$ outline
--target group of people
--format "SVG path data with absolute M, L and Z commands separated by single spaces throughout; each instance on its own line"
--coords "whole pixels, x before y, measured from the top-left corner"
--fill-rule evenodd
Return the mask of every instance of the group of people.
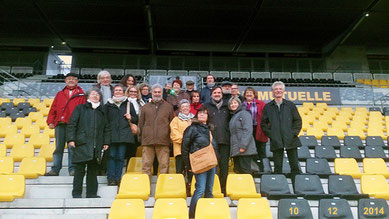
M 194 90 L 194 81 L 186 81 L 186 90 L 182 89 L 184 84 L 178 78 L 164 87 L 158 84 L 150 86 L 145 83 L 137 84 L 134 76 L 130 75 L 125 76 L 118 85 L 112 86 L 109 72 L 103 71 L 98 74 L 98 83 L 85 94 L 77 84 L 78 80 L 77 75 L 72 73 L 67 74 L 65 79 L 66 87 L 57 94 L 51 107 L 47 121 L 50 128 L 55 128 L 56 149 L 53 154 L 53 167 L 46 175 L 58 175 L 61 168 L 63 152 L 66 142 L 69 150 L 69 174 L 74 176 L 72 196 L 76 198 L 81 197 L 83 179 L 85 175 L 85 169 L 87 165 L 87 197 L 97 198 L 97 170 L 106 166 L 108 185 L 118 185 L 121 178 L 125 159 L 134 156 L 138 146 L 142 146 L 142 172 L 151 176 L 153 165 L 157 159 L 160 173 L 168 173 L 170 152 L 176 159 L 176 172 L 186 176 L 189 184 L 194 174 L 196 181 L 195 190 L 190 207 L 190 217 L 194 217 L 197 200 L 203 196 L 212 197 L 213 182 L 217 167 L 212 168 L 202 173 L 193 174 L 189 155 L 211 144 L 217 156 L 221 190 L 225 193 L 230 158 L 234 158 L 234 172 L 251 174 L 264 171 L 262 159 L 266 158 L 266 143 L 270 138 L 270 147 L 274 157 L 274 173 L 282 173 L 283 154 L 286 149 L 293 176 L 300 172 L 297 155 L 297 148 L 300 144 L 298 137 L 302 124 L 297 108 L 293 103 L 283 98 L 285 85 L 278 80 L 271 87 L 274 99 L 267 104 L 257 98 L 257 90 L 248 86 L 240 96 L 238 85 L 225 81 L 218 87 L 212 74 L 206 77 L 206 85 L 201 92 Z

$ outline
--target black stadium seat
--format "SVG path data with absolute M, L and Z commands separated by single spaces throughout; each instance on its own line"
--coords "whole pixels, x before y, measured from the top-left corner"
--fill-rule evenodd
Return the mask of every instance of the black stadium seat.
M 4 111 L 7 115 L 11 115 L 11 114 L 19 112 L 19 110 L 15 107 L 8 107 L 10 108 L 6 108 Z
M 349 204 L 346 199 L 321 199 L 319 203 L 319 218 L 323 219 L 332 218 L 353 219 L 353 215 Z
M 332 146 L 336 148 L 341 146 L 340 142 L 337 136 L 322 136 L 321 141 L 321 145 L 324 146 Z
M 327 160 L 323 158 L 311 158 L 306 160 L 306 173 L 309 174 L 315 174 L 321 176 L 327 176 L 332 174 L 329 164 Z
M 379 107 L 369 107 L 369 111 L 377 111 L 381 112 L 381 108 Z
M 21 102 L 23 103 L 18 103 L 17 108 L 20 110 L 22 110 L 26 108 L 30 108 L 31 107 L 29 102 Z
M 316 136 L 300 136 L 299 138 L 301 143 L 303 146 L 314 147 L 318 145 L 317 141 L 315 137 Z
M 383 147 L 379 146 L 366 146 L 364 149 L 365 157 L 368 158 L 387 158 L 387 157 L 384 151 Z
M 25 116 L 23 112 L 15 111 L 17 112 L 12 112 L 10 115 L 11 119 L 13 120 L 11 121 L 14 121 L 18 118 L 26 117 Z
M 265 174 L 261 176 L 261 177 L 260 189 L 261 195 L 266 197 L 269 199 L 279 199 L 293 196 L 288 185 L 287 179 L 286 179 L 285 175 L 279 174 Z
M 347 146 L 351 146 L 364 147 L 364 146 L 360 137 L 358 136 L 345 136 L 344 141 L 344 145 Z
M 306 174 L 308 175 L 296 175 L 295 179 L 294 190 L 295 194 L 298 195 L 302 195 L 307 199 L 311 199 L 318 200 L 326 196 L 330 197 L 332 195 L 325 194 L 322 185 L 321 181 L 318 175 L 310 175 Z
M 11 102 L 6 102 L 1 104 L 1 109 L 4 110 L 8 108 L 10 108 L 14 107 L 14 104 Z
M 389 219 L 389 208 L 387 203 L 385 199 L 360 199 L 358 203 L 358 213 L 359 219 L 377 218 L 384 219 Z
M 358 160 L 358 159 L 362 159 L 362 156 L 358 147 L 354 146 L 343 146 L 341 147 L 340 148 L 340 157 L 343 158 L 354 158 Z
M 37 112 L 37 109 L 34 107 L 30 107 L 28 108 L 24 108 L 23 111 L 22 111 L 25 116 L 28 116 L 30 112 Z
M 313 219 L 313 217 L 311 209 L 307 200 L 303 199 L 281 199 L 278 204 L 278 219 L 298 218 L 301 219 Z
M 315 157 L 318 158 L 324 158 L 328 160 L 332 160 L 336 158 L 337 157 L 334 148 L 331 146 L 317 146 L 315 149 Z
M 367 136 L 366 139 L 366 146 L 379 146 L 384 147 L 385 145 L 383 140 L 381 136 Z
M 302 147 L 298 147 L 298 158 L 301 160 L 305 160 L 309 158 L 311 158 L 311 156 L 308 146 L 300 146 Z
M 368 197 L 368 195 L 362 194 L 359 193 L 356 186 L 352 176 L 348 175 L 330 175 L 328 179 L 328 193 L 345 199 L 358 199 Z

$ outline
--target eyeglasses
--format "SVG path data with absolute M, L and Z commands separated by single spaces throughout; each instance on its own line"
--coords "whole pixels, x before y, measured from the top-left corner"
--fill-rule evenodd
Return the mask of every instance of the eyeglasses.
M 137 93 L 137 91 L 129 91 L 129 93 Z

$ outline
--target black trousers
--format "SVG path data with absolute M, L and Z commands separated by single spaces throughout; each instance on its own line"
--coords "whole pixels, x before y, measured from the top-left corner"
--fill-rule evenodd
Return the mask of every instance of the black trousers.
M 73 189 L 72 193 L 73 197 L 76 196 L 81 196 L 82 192 L 83 180 L 86 171 L 86 196 L 88 197 L 97 195 L 98 185 L 97 176 L 98 164 L 96 159 L 93 159 L 93 160 L 85 162 L 77 163 L 75 165 L 75 173 L 73 181 Z M 84 170 L 87 169 L 87 171 Z
M 229 161 L 230 153 L 230 145 L 224 144 L 220 144 L 218 145 L 219 163 L 219 178 L 222 191 L 223 192 L 225 192 L 226 186 L 226 182 L 228 174 Z
M 178 155 L 175 157 L 176 169 L 176 173 L 178 174 L 182 174 L 184 170 L 184 166 L 182 158 L 182 155 Z
M 250 155 L 248 156 L 237 156 L 233 158 L 234 160 L 234 172 L 240 174 L 253 174 L 253 169 L 252 171 L 251 164 L 254 159 L 255 159 L 256 155 Z
M 300 173 L 299 163 L 298 159 L 297 148 L 292 148 L 294 149 L 286 149 L 286 150 L 288 157 L 289 163 L 291 170 L 292 180 L 294 180 L 294 176 Z M 274 173 L 279 174 L 283 173 L 282 172 L 282 167 L 284 155 L 284 148 L 273 151 L 274 167 Z
M 256 162 L 258 164 L 259 170 L 260 172 L 264 172 L 263 159 L 266 158 L 266 142 L 260 142 L 256 140 L 255 141 L 257 152 L 257 156 L 255 156 Z M 256 133 L 257 125 L 254 125 L 253 128 L 253 136 L 255 140 L 256 138 Z

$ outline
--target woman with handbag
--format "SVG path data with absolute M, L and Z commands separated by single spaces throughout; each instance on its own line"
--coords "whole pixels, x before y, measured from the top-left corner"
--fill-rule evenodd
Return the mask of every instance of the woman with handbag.
M 121 179 L 125 156 L 128 145 L 135 143 L 135 139 L 131 129 L 131 124 L 137 124 L 138 118 L 134 107 L 128 100 L 127 96 L 124 95 L 124 89 L 123 85 L 119 84 L 114 87 L 114 94 L 112 98 L 109 98 L 107 104 L 105 105 L 107 114 L 107 118 L 111 129 L 111 146 L 108 151 L 107 172 L 108 185 L 112 186 L 119 185 Z
M 67 126 L 67 140 L 68 146 L 73 148 L 73 157 L 72 161 L 75 165 L 75 173 L 73 181 L 73 189 L 72 194 L 73 198 L 81 198 L 84 177 L 86 171 L 86 198 L 101 198 L 97 194 L 98 185 L 97 176 L 98 164 L 101 160 L 102 149 L 107 150 L 110 144 L 110 137 L 111 131 L 101 102 L 102 98 L 102 94 L 99 89 L 93 88 L 86 93 L 87 99 L 87 103 L 78 105 L 73 112 Z
M 257 171 L 257 166 L 254 162 L 255 155 L 257 154 L 257 151 L 254 138 L 252 134 L 253 130 L 252 117 L 249 111 L 243 106 L 239 97 L 231 97 L 228 103 L 228 106 L 232 114 L 232 117 L 229 123 L 230 133 L 230 156 L 233 157 L 234 163 L 234 172 L 241 174 L 251 174 Z M 252 169 L 252 164 L 254 164 L 253 167 Z
M 182 155 L 185 166 L 188 171 L 193 172 L 196 180 L 195 190 L 191 200 L 189 211 L 189 217 L 194 218 L 197 201 L 204 195 L 205 198 L 213 198 L 213 193 L 212 195 L 217 162 L 216 150 L 217 145 L 213 139 L 211 133 L 212 125 L 208 123 L 208 112 L 205 107 L 201 107 L 198 111 L 195 119 L 192 120 L 192 124 L 185 130 L 182 142 Z

